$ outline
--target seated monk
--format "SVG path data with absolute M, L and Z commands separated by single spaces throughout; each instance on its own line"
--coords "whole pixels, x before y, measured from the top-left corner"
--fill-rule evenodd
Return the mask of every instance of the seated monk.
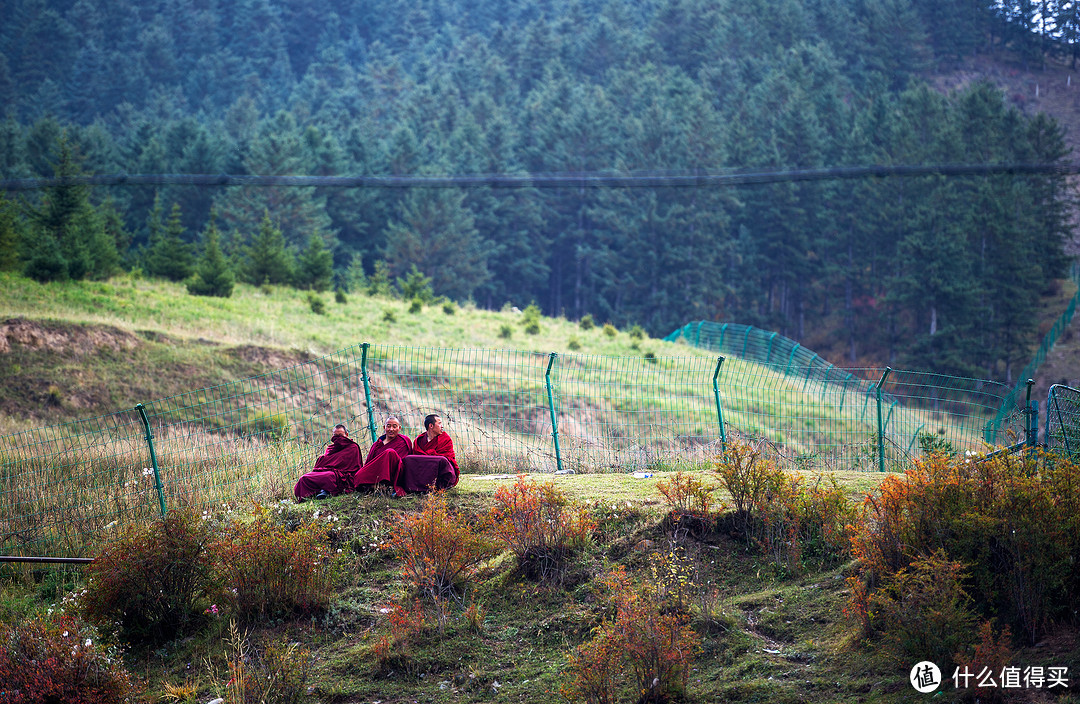
M 424 492 L 433 488 L 437 489 L 450 488 L 458 482 L 459 473 L 452 441 L 448 434 L 443 431 L 441 419 L 436 413 L 426 417 L 424 423 L 426 431 L 415 439 L 413 453 L 403 459 L 400 473 L 395 484 L 395 491 L 400 497 L 407 492 Z
M 332 439 L 325 452 L 315 463 L 314 469 L 301 477 L 294 488 L 295 497 L 300 500 L 313 496 L 320 498 L 352 490 L 352 478 L 360 466 L 360 448 L 349 436 L 345 426 L 340 424 L 334 427 Z
M 391 487 L 396 484 L 400 470 L 401 460 L 413 451 L 412 443 L 407 436 L 401 434 L 401 426 L 398 418 L 390 415 L 384 423 L 385 434 L 373 444 L 368 453 L 364 464 L 355 474 L 352 479 L 352 489 L 359 489 L 363 487 L 375 487 L 383 483 Z

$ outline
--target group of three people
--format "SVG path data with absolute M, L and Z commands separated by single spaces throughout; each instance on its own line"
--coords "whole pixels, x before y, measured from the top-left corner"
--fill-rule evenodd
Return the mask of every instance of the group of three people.
M 362 463 L 359 445 L 349 437 L 346 425 L 335 425 L 332 439 L 325 452 L 315 463 L 313 470 L 302 476 L 294 487 L 294 494 L 299 501 L 313 496 L 317 498 L 360 490 L 387 487 L 400 497 L 410 492 L 421 492 L 436 488 L 448 488 L 457 484 L 459 474 L 451 438 L 443 429 L 440 415 L 430 414 L 424 420 L 425 431 L 413 441 L 401 433 L 400 420 L 394 416 L 387 417 L 384 426 L 385 433 L 375 441 Z

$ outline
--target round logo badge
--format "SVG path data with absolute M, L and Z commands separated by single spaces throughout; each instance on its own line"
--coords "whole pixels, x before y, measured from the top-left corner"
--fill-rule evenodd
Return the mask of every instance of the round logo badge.
M 928 661 L 923 661 L 916 664 L 911 670 L 909 679 L 914 689 L 921 693 L 929 693 L 937 690 L 941 683 L 941 671 L 935 663 Z

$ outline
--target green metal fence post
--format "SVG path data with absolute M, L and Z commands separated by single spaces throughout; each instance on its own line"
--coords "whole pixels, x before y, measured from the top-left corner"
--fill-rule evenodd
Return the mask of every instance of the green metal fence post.
M 545 375 L 545 382 L 549 404 L 549 408 L 552 425 L 552 434 L 557 464 L 557 471 L 562 471 L 561 451 L 559 442 L 557 422 L 550 374 L 553 365 L 557 357 L 557 353 L 551 352 L 549 358 L 549 363 Z
M 790 375 L 791 366 L 795 355 L 797 351 L 800 347 L 800 343 L 796 343 L 792 348 L 790 353 L 789 358 L 785 372 L 785 376 Z
M 746 326 L 746 331 L 744 337 L 744 342 L 741 357 L 745 359 L 747 351 L 748 343 L 748 339 L 752 330 L 755 329 L 751 326 Z
M 884 427 L 882 415 L 882 387 L 887 377 L 892 370 L 887 366 L 876 388 L 878 431 L 879 472 L 885 472 L 884 453 Z
M 1037 438 L 1037 427 L 1038 409 L 1037 402 L 1031 401 L 1031 391 L 1035 381 L 1029 377 L 1026 382 L 1027 387 L 1026 391 L 1025 418 L 1025 440 L 1027 445 L 1032 448 L 1035 447 Z
M 721 403 L 718 387 L 718 377 L 723 362 L 725 358 L 721 356 L 718 358 L 713 377 L 713 386 L 719 426 L 720 432 L 722 455 L 726 453 L 726 435 Z
M 700 346 L 701 330 L 703 326 L 705 321 L 700 321 L 697 327 L 694 346 Z
M 161 482 L 159 468 L 151 428 L 143 404 L 139 403 L 135 408 L 139 413 L 142 419 L 145 432 L 145 436 L 149 449 L 152 467 L 154 473 L 156 489 L 158 494 L 161 517 L 164 519 L 166 515 L 166 509 L 162 484 Z
M 767 353 L 765 361 L 765 365 L 768 366 L 771 362 L 771 353 L 774 339 L 776 338 L 778 334 L 777 332 L 773 332 L 770 336 L 768 340 Z
M 813 363 L 818 359 L 818 355 L 815 353 L 811 358 L 807 366 L 807 371 L 806 376 L 804 379 L 803 391 L 805 391 L 808 385 L 810 376 L 811 376 Z
M 366 342 L 362 344 L 361 376 L 364 387 L 365 401 L 368 413 L 369 427 L 371 438 L 373 445 L 377 439 L 374 417 L 374 412 L 371 401 L 369 376 L 367 370 L 367 355 L 370 344 Z
M 925 422 L 919 426 L 915 432 L 912 437 L 911 443 L 909 443 L 907 454 L 911 455 L 915 444 L 918 439 L 920 433 L 925 426 Z
M 1029 427 L 1027 431 L 1027 439 L 1029 448 L 1033 449 L 1037 447 L 1039 411 L 1039 404 L 1038 400 L 1031 401 L 1031 411 L 1029 417 Z
M 720 338 L 719 342 L 717 346 L 717 350 L 722 352 L 723 350 L 724 339 L 728 325 L 729 324 L 725 323 L 720 327 Z

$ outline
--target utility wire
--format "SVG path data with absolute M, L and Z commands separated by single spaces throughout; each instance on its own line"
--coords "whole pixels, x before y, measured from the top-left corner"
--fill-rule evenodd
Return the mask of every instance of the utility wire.
M 422 176 L 332 176 L 197 174 L 133 174 L 89 175 L 61 178 L 0 179 L 0 190 L 22 191 L 69 185 L 112 186 L 175 186 L 369 188 L 490 188 L 513 189 L 536 188 L 715 188 L 784 182 L 919 176 L 1070 175 L 1080 173 L 1080 163 L 996 163 L 981 164 L 878 165 L 803 169 L 747 170 L 711 172 L 638 172 L 627 174 L 604 172 Z

